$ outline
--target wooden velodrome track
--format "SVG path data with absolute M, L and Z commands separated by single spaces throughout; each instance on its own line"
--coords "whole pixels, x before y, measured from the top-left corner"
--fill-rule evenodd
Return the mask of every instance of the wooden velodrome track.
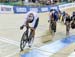
M 21 31 L 20 31 L 19 27 L 23 24 L 24 18 L 25 15 L 23 14 L 0 14 L 0 57 L 20 57 L 19 46 L 20 41 L 22 34 L 24 31 L 25 30 Z M 49 37 L 50 37 L 51 40 L 51 37 L 50 36 L 48 36 L 40 37 L 46 34 L 48 30 L 48 12 L 46 13 L 39 13 L 40 19 L 39 25 L 36 32 L 36 38 L 35 38 L 33 46 L 37 47 L 38 48 L 44 45 L 46 45 L 46 43 L 43 43 L 44 41 L 48 39 L 49 41 Z M 73 52 L 74 52 L 75 47 L 75 43 L 73 43 L 71 44 L 65 48 L 64 48 L 61 50 L 60 50 L 56 53 L 51 56 L 52 57 L 61 57 L 59 56 L 63 57 L 67 57 Z M 66 37 L 65 32 L 65 26 L 61 23 L 59 22 L 57 23 L 58 27 L 57 25 L 57 30 L 56 34 L 53 39 L 52 41 L 48 42 L 48 43 L 52 42 L 51 43 L 56 41 L 62 38 Z M 70 15 L 75 9 L 75 8 L 71 8 L 64 10 L 67 11 Z M 75 30 L 72 30 L 71 28 L 70 35 L 75 35 Z

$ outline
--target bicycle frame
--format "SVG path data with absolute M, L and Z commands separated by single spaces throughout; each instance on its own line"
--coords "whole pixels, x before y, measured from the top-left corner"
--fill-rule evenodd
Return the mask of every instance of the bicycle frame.
M 24 48 L 27 43 L 28 43 L 28 46 L 32 41 L 33 39 L 31 38 L 33 38 L 31 30 L 29 34 L 29 29 L 30 28 L 26 27 L 26 30 L 23 34 L 21 40 L 20 47 L 23 52 L 23 50 Z M 24 38 L 25 38 L 25 39 L 24 40 Z

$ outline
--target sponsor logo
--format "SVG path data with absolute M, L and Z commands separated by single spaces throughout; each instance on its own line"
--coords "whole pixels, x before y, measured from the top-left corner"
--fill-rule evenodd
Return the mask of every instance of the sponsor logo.
M 13 13 L 13 6 L 3 5 L 1 5 L 0 8 L 0 13 Z
M 38 8 L 30 8 L 31 12 L 32 11 L 38 12 L 39 11 Z
M 45 7 L 41 8 L 41 10 L 42 12 L 47 11 L 48 11 L 48 7 Z
M 51 7 L 50 9 L 56 9 L 57 10 L 58 9 L 57 6 L 53 6 L 55 7 Z
M 7 7 L 1 7 L 1 11 L 11 11 L 11 8 Z
M 23 7 L 16 7 L 16 12 L 27 12 L 27 8 Z

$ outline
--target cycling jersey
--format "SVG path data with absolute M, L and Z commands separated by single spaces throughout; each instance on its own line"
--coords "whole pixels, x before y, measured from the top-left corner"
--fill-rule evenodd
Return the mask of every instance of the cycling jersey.
M 71 20 L 70 16 L 67 16 L 65 21 L 66 21 L 70 22 Z
M 39 18 L 37 13 L 32 11 L 30 11 L 26 14 L 25 18 L 24 23 L 25 26 L 27 21 L 29 18 L 29 16 L 32 12 L 33 16 L 34 17 L 30 18 L 32 20 L 29 22 L 29 26 L 32 27 L 36 28 L 38 24 Z
M 56 11 L 51 11 L 53 12 L 50 12 L 49 16 L 50 14 L 49 19 L 49 20 L 53 17 L 55 21 L 58 21 L 58 12 Z

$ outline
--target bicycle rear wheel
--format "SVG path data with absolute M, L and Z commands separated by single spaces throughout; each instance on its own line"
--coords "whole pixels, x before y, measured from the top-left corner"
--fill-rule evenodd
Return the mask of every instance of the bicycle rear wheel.
M 20 46 L 21 51 L 23 51 L 23 50 L 26 45 L 27 41 L 27 37 L 26 32 L 24 32 L 21 39 Z

